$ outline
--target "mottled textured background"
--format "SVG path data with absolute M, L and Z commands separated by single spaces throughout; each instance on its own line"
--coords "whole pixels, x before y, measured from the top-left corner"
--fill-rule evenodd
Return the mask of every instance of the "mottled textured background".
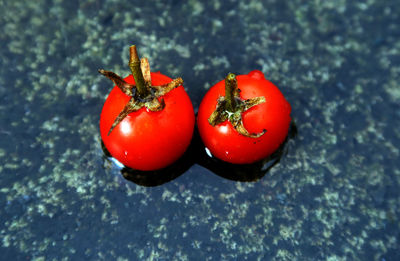
M 114 0 L 70 1 L 12 1 L 0 0 L 0 255 L 0 260 L 377 260 L 381 261 L 400 260 L 400 167 L 399 158 L 400 136 L 400 6 L 397 0 L 338 1 L 282 1 L 278 0 L 250 1 L 118 1 Z M 194 165 L 183 175 L 160 186 L 144 187 L 125 180 L 114 165 L 105 159 L 101 150 L 98 126 L 100 110 L 113 84 L 96 72 L 103 68 L 127 75 L 128 46 L 136 43 L 141 55 L 149 58 L 153 69 L 174 77 L 181 76 L 196 109 L 209 87 L 231 72 L 242 74 L 258 68 L 280 88 L 292 105 L 299 135 L 288 143 L 288 152 L 275 167 L 257 182 L 239 182 L 225 179 L 198 165 Z

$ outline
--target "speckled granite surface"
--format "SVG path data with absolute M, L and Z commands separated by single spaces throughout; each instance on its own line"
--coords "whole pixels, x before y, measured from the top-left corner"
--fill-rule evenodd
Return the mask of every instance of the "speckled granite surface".
M 0 235 L 1 260 L 376 260 L 400 260 L 400 165 L 399 160 L 400 130 L 400 6 L 396 0 L 342 1 L 193 1 L 116 1 L 1 1 L 0 20 Z M 127 47 L 132 44 L 138 45 L 140 54 L 149 58 L 153 68 L 173 77 L 182 76 L 196 108 L 207 89 L 229 72 L 246 73 L 253 69 L 260 69 L 279 87 L 291 103 L 298 130 L 298 136 L 290 141 L 287 155 L 258 182 L 237 182 L 223 178 L 198 165 L 193 165 L 186 173 L 160 186 L 144 187 L 125 180 L 114 165 L 104 159 L 100 144 L 98 122 L 102 104 L 111 87 L 110 82 L 96 73 L 98 68 L 106 68 L 122 75 L 129 73 Z

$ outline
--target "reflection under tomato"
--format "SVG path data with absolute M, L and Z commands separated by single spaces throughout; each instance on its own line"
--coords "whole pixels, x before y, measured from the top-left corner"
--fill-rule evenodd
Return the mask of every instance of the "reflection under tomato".
M 197 129 L 194 133 L 192 141 L 189 147 L 182 157 L 173 164 L 163 169 L 154 171 L 142 171 L 136 170 L 126 167 L 121 164 L 119 169 L 122 176 L 126 179 L 139 185 L 149 187 L 161 185 L 171 181 L 185 173 L 192 165 L 197 164 L 211 171 L 217 175 L 230 180 L 245 182 L 254 182 L 260 179 L 274 166 L 279 162 L 282 156 L 287 154 L 289 141 L 296 137 L 297 133 L 297 127 L 292 120 L 287 138 L 283 144 L 272 155 L 265 159 L 252 164 L 234 164 L 228 163 L 213 157 L 204 145 L 199 135 Z M 107 160 L 114 160 L 102 142 L 102 149 Z

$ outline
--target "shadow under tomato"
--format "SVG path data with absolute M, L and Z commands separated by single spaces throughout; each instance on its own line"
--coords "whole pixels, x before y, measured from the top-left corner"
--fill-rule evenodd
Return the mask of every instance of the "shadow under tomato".
M 149 171 L 142 171 L 136 170 L 126 167 L 122 167 L 120 171 L 123 177 L 128 180 L 142 186 L 150 187 L 162 185 L 175 179 L 185 173 L 192 165 L 197 164 L 211 171 L 215 174 L 224 178 L 235 181 L 248 182 L 254 182 L 260 179 L 274 166 L 278 163 L 283 155 L 287 154 L 288 146 L 288 141 L 294 138 L 297 134 L 297 128 L 294 122 L 292 121 L 287 138 L 277 151 L 267 158 L 258 162 L 251 164 L 233 164 L 225 162 L 214 157 L 209 153 L 204 145 L 196 128 L 195 129 L 191 143 L 184 155 L 173 164 L 161 170 Z M 106 148 L 103 142 L 100 142 L 105 156 L 109 161 L 113 158 Z

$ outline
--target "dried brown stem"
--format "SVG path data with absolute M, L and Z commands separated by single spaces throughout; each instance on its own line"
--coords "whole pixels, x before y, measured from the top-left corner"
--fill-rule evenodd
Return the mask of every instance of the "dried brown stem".
M 138 55 L 137 50 L 135 45 L 132 45 L 129 50 L 130 52 L 129 66 L 131 70 L 133 77 L 134 77 L 137 91 L 140 98 L 144 98 L 148 96 L 149 92 L 149 90 L 146 86 L 144 78 L 142 72 L 141 67 L 141 63 Z

